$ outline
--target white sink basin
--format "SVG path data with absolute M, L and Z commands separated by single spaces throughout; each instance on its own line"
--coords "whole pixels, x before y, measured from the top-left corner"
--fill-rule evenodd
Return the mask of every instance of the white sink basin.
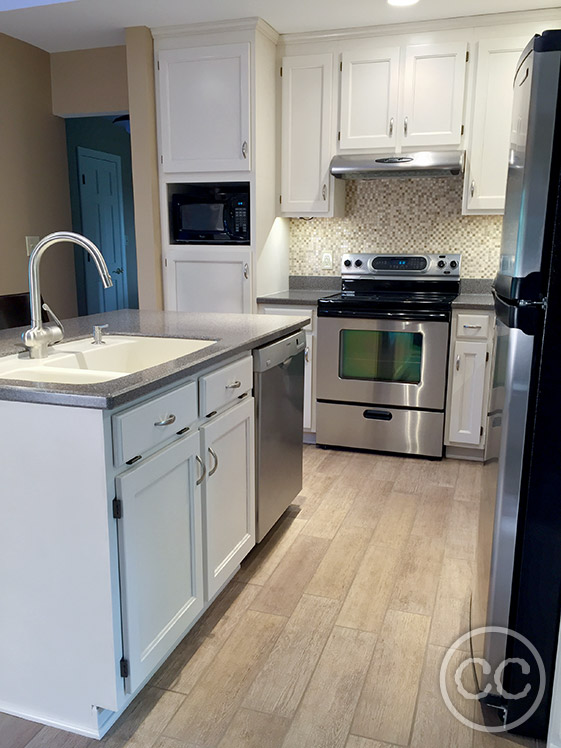
M 112 336 L 106 335 L 102 345 L 93 345 L 91 338 L 58 344 L 49 350 L 49 355 L 44 359 L 30 359 L 28 352 L 0 358 L 0 379 L 16 379 L 25 381 L 82 384 L 87 384 L 106 381 L 124 376 L 186 356 L 211 345 L 217 341 L 211 340 L 125 336 Z

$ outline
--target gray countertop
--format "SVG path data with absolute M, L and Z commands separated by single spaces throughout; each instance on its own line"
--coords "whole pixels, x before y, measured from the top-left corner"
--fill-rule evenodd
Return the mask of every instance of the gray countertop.
M 491 293 L 484 293 L 480 294 L 474 293 L 460 293 L 460 295 L 456 298 L 452 304 L 453 308 L 475 309 L 484 310 L 494 310 L 494 301 Z
M 63 405 L 101 409 L 114 408 L 228 359 L 237 354 L 257 348 L 300 329 L 310 319 L 275 315 L 212 314 L 193 314 L 170 312 L 125 310 L 65 320 L 65 341 L 90 336 L 94 324 L 110 324 L 107 333 L 216 340 L 216 343 L 190 355 L 129 375 L 101 383 L 78 385 L 74 384 L 38 383 L 0 379 L 0 400 L 6 400 Z M 0 356 L 21 352 L 21 333 L 25 327 L 0 331 Z
M 257 303 L 267 305 L 267 304 L 276 305 L 292 305 L 296 306 L 301 305 L 315 306 L 320 298 L 333 295 L 339 292 L 339 290 L 329 289 L 331 290 L 321 289 L 303 289 L 291 288 L 287 290 L 257 298 Z

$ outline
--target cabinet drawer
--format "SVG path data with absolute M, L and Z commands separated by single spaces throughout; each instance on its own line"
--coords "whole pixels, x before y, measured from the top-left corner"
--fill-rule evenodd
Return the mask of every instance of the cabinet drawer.
M 138 456 L 142 456 L 165 442 L 197 420 L 197 391 L 196 382 L 192 382 L 150 400 L 112 417 L 114 461 L 116 466 L 120 466 Z
M 251 355 L 200 378 L 199 382 L 200 408 L 200 416 L 204 417 L 211 413 L 220 409 L 224 406 L 234 402 L 243 394 L 248 392 L 252 389 L 253 379 L 253 361 Z
M 488 315 L 459 313 L 457 319 L 456 337 L 460 338 L 481 339 L 487 339 L 489 331 L 489 319 Z

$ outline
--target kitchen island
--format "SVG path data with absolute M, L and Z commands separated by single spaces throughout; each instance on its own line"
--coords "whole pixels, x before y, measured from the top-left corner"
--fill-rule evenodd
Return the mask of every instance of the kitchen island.
M 157 312 L 122 311 L 65 321 L 66 342 L 89 335 L 93 326 L 108 323 L 112 342 L 118 334 L 213 341 L 201 350 L 135 373 L 88 384 L 0 380 L 0 438 L 2 473 L 0 544 L 0 639 L 0 711 L 99 739 L 107 731 L 233 575 L 255 542 L 254 467 L 254 418 L 252 350 L 298 331 L 309 321 L 305 318 L 252 315 L 198 315 Z M 18 330 L 0 332 L 0 363 L 18 351 Z

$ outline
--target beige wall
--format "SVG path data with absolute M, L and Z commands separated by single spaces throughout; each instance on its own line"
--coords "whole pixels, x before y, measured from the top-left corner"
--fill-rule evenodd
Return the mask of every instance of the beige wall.
M 51 113 L 51 79 L 48 53 L 0 33 L 0 87 L 2 108 L 0 146 L 0 294 L 16 293 L 28 291 L 27 273 L 28 261 L 25 248 L 25 235 L 42 236 L 56 230 L 71 229 L 71 223 L 64 121 Z M 76 315 L 76 292 L 72 249 L 61 245 L 48 251 L 42 262 L 41 277 L 43 297 L 60 317 L 67 317 Z
M 110 47 L 54 53 L 51 55 L 52 109 L 54 114 L 61 116 L 92 115 L 108 114 L 128 111 L 128 99 L 126 53 L 125 46 Z
M 147 27 L 131 27 L 126 30 L 126 43 L 129 109 L 131 125 L 131 141 L 137 256 L 139 303 L 140 309 L 163 310 L 162 272 L 158 174 L 157 161 L 158 157 L 157 148 L 153 40 Z

